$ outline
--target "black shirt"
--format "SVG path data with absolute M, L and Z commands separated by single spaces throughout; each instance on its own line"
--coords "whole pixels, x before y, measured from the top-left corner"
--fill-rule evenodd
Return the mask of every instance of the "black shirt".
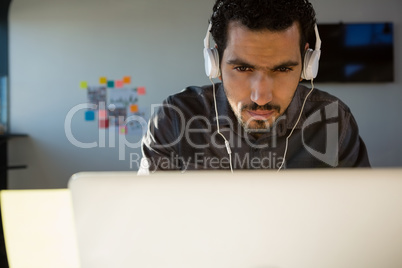
M 360 137 L 356 122 L 348 107 L 337 98 L 325 92 L 314 89 L 307 99 L 303 111 L 300 115 L 303 102 L 310 89 L 304 86 L 299 85 L 290 104 L 284 114 L 279 118 L 257 138 L 246 132 L 236 118 L 227 100 L 222 84 L 217 84 L 216 98 L 219 117 L 220 132 L 229 143 L 231 153 L 230 158 L 226 148 L 224 140 L 217 132 L 216 115 L 214 105 L 212 86 L 196 87 L 189 87 L 177 94 L 168 97 L 156 113 L 151 117 L 148 130 L 142 141 L 142 147 L 143 159 L 139 174 L 161 170 L 230 169 L 229 161 L 233 164 L 233 169 L 278 169 L 283 162 L 287 138 L 295 125 L 294 131 L 288 140 L 288 147 L 283 168 L 363 167 L 369 167 L 370 165 L 365 145 Z M 295 127 L 299 114 L 300 119 Z

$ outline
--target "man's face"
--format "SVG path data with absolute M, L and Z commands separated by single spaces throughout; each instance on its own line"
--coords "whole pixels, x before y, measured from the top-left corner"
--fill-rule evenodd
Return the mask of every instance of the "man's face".
M 260 132 L 272 125 L 277 118 L 284 113 L 291 101 L 300 80 L 302 68 L 302 60 L 300 50 L 300 32 L 297 22 L 284 31 L 274 32 L 267 30 L 253 31 L 237 22 L 231 22 L 228 26 L 228 37 L 227 46 L 222 57 L 221 68 L 221 77 L 229 103 L 235 114 L 246 130 L 251 133 Z

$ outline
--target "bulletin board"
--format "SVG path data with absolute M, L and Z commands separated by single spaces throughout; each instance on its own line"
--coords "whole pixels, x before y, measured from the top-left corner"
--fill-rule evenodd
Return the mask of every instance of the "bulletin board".
M 114 80 L 109 79 L 103 76 L 99 78 L 99 83 L 94 85 L 84 81 L 80 81 L 80 88 L 87 91 L 87 100 L 88 104 L 92 104 L 91 107 L 97 107 L 85 111 L 84 121 L 94 121 L 98 120 L 98 127 L 102 129 L 109 128 L 115 128 L 118 133 L 122 135 L 142 135 L 142 130 L 147 128 L 143 125 L 149 120 L 149 115 L 146 108 L 140 106 L 140 100 L 146 93 L 146 86 L 133 86 L 131 76 L 124 76 L 122 79 Z

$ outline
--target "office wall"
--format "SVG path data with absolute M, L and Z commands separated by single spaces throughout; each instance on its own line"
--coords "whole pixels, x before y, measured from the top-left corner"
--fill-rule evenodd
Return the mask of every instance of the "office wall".
M 402 107 L 400 103 L 402 99 L 402 19 L 399 14 L 398 10 L 402 10 L 402 2 L 397 0 L 390 0 L 380 1 L 370 0 L 366 1 L 360 0 L 342 1 L 318 0 L 312 0 L 313 5 L 316 7 L 318 22 L 378 22 L 389 21 L 394 22 L 394 41 L 395 83 L 363 84 L 319 84 L 316 86 L 341 98 L 351 109 L 359 125 L 362 138 L 366 143 L 372 165 L 375 167 L 389 167 L 402 166 L 402 143 L 400 136 L 402 133 L 402 122 L 399 118 L 402 113 Z
M 105 76 L 111 79 L 118 79 L 125 75 L 131 75 L 133 86 L 146 86 L 148 94 L 140 99 L 140 106 L 147 107 L 178 91 L 189 85 L 200 85 L 209 83 L 203 71 L 202 44 L 212 7 L 214 1 L 156 0 L 35 0 L 13 0 L 10 11 L 10 65 L 11 99 L 10 106 L 11 132 L 28 134 L 29 138 L 17 138 L 10 141 L 9 151 L 11 164 L 28 164 L 28 169 L 9 171 L 9 183 L 11 188 L 41 188 L 66 187 L 68 179 L 73 173 L 81 171 L 114 170 L 136 170 L 135 157 L 140 154 L 139 148 L 129 148 L 125 145 L 124 160 L 118 160 L 122 149 L 117 145 L 126 138 L 131 145 L 140 140 L 139 134 L 123 138 L 117 133 L 110 143 L 108 132 L 103 138 L 96 123 L 83 120 L 84 110 L 77 111 L 72 118 L 71 132 L 77 140 L 86 143 L 98 142 L 96 147 L 87 149 L 77 147 L 68 140 L 65 130 L 65 119 L 77 105 L 86 102 L 86 91 L 79 88 L 79 83 L 84 80 L 96 85 L 100 76 Z M 402 165 L 402 142 L 399 138 L 402 128 L 399 117 L 402 112 L 399 102 L 402 98 L 401 44 L 402 20 L 399 15 L 402 5 L 399 0 L 358 0 L 348 1 L 314 0 L 313 3 L 316 9 L 319 22 L 391 21 L 395 22 L 395 83 L 381 84 L 324 84 L 316 86 L 344 99 L 351 108 L 360 126 L 362 136 L 366 142 L 373 165 L 377 167 Z

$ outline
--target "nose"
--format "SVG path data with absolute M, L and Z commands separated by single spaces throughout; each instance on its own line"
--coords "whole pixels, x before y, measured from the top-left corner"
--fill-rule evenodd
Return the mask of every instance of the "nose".
M 266 75 L 260 74 L 255 76 L 252 84 L 251 95 L 250 97 L 253 102 L 261 106 L 266 104 L 272 101 L 272 91 L 273 83 L 272 78 Z

